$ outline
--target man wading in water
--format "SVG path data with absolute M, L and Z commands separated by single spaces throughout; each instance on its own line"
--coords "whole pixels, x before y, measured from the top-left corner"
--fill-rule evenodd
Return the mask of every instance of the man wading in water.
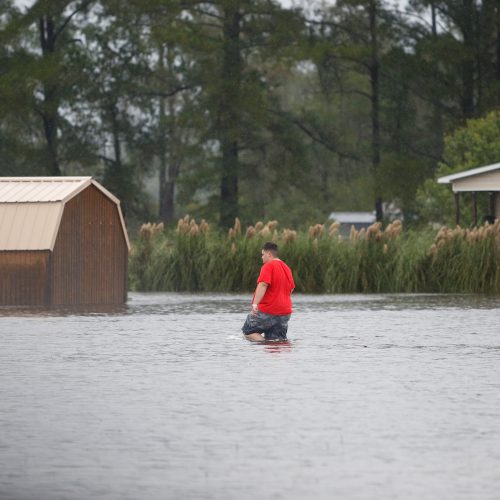
M 278 247 L 275 243 L 267 242 L 262 248 L 262 259 L 263 263 L 257 283 L 252 302 L 252 309 L 243 326 L 242 330 L 246 338 L 251 341 L 262 341 L 266 340 L 277 341 L 282 341 L 287 339 L 286 335 L 290 316 L 292 312 L 291 294 L 295 286 L 291 270 L 283 261 L 278 258 Z

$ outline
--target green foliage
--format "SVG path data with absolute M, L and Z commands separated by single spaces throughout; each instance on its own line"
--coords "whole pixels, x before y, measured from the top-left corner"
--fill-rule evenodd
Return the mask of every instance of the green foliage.
M 500 293 L 500 223 L 471 230 L 458 228 L 454 230 L 443 228 L 437 233 L 431 230 L 401 232 L 402 225 L 397 221 L 382 229 L 380 224 L 375 224 L 366 230 L 352 231 L 349 238 L 339 237 L 337 224 L 333 224 L 328 231 L 321 223 L 310 227 L 308 231 L 278 230 L 276 221 L 250 226 L 243 234 L 238 220 L 227 234 L 209 228 L 204 221 L 199 224 L 187 217 L 180 220 L 176 230 L 164 230 L 162 225 L 144 225 L 134 245 L 130 260 L 130 281 L 132 289 L 152 291 L 186 291 L 251 292 L 254 288 L 261 264 L 260 250 L 264 242 L 271 239 L 279 244 L 281 258 L 292 268 L 298 293 L 384 293 L 417 292 Z
M 408 222 L 418 215 L 421 221 L 452 222 L 454 201 L 447 186 L 438 186 L 432 177 L 439 165 L 438 175 L 499 161 L 498 118 L 488 116 L 447 137 L 443 152 L 443 130 L 452 131 L 467 118 L 485 113 L 499 103 L 495 46 L 498 36 L 498 4 L 492 1 L 474 2 L 411 0 L 404 14 L 386 0 L 343 0 L 318 4 L 312 17 L 304 0 L 303 7 L 286 8 L 276 0 L 217 0 L 210 2 L 181 2 L 177 0 L 129 0 L 125 9 L 119 0 L 36 0 L 29 9 L 12 0 L 0 2 L 0 175 L 94 175 L 121 199 L 130 226 L 153 215 L 168 223 L 184 212 L 214 221 L 220 219 L 221 199 L 230 191 L 230 207 L 243 221 L 277 218 L 294 228 L 326 220 L 330 211 L 371 210 L 375 193 L 401 208 Z M 332 268 L 331 282 L 340 289 L 358 289 L 361 281 L 373 286 L 362 260 L 376 250 L 369 248 L 351 254 L 339 245 L 335 259 L 349 261 L 365 278 L 344 277 Z M 318 283 L 313 261 L 300 262 L 310 283 Z M 374 93 L 378 100 L 378 125 L 374 127 Z M 204 280 L 201 269 L 192 280 Z M 46 26 L 45 44 L 39 27 Z M 374 128 L 381 137 L 374 141 Z
M 454 203 L 450 185 L 441 185 L 437 183 L 437 178 L 465 170 L 471 169 L 500 162 L 500 111 L 492 111 L 482 118 L 468 120 L 465 126 L 456 130 L 451 134 L 445 137 L 444 150 L 444 161 L 439 164 L 435 179 L 430 179 L 425 182 L 419 192 L 418 197 L 421 213 L 424 219 L 436 222 L 451 224 L 454 219 Z M 466 221 L 471 221 L 471 203 L 464 204 L 461 211 Z M 480 196 L 480 213 L 484 214 L 488 213 L 488 204 L 486 196 Z
M 499 162 L 500 160 L 500 111 L 493 111 L 480 118 L 468 120 L 466 126 L 458 129 L 445 138 L 444 160 L 439 166 L 439 175 L 447 175 L 457 171 L 470 169 Z

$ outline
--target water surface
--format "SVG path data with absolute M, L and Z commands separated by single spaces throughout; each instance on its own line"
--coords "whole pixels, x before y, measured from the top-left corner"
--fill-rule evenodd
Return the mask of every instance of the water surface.
M 0 309 L 0 500 L 89 499 L 262 499 L 499 499 L 500 484 L 500 354 L 499 299 L 493 297 L 433 295 L 296 296 L 287 345 L 249 344 L 239 335 L 250 297 L 233 295 L 131 294 L 128 306 L 111 310 L 48 310 Z

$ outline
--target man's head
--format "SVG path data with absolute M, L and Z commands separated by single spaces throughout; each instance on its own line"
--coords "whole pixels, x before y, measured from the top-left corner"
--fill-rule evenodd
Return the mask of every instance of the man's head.
M 272 242 L 267 242 L 263 245 L 262 250 L 262 260 L 264 264 L 278 257 L 278 245 Z

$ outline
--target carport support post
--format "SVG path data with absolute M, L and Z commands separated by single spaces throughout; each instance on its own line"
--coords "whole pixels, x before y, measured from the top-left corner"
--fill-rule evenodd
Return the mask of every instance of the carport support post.
M 474 226 L 477 226 L 478 219 L 477 206 L 477 192 L 474 192 L 472 193 L 473 197 L 473 210 Z
M 460 223 L 460 204 L 459 193 L 457 192 L 454 193 L 455 198 L 455 202 L 456 218 L 456 225 L 459 225 Z

